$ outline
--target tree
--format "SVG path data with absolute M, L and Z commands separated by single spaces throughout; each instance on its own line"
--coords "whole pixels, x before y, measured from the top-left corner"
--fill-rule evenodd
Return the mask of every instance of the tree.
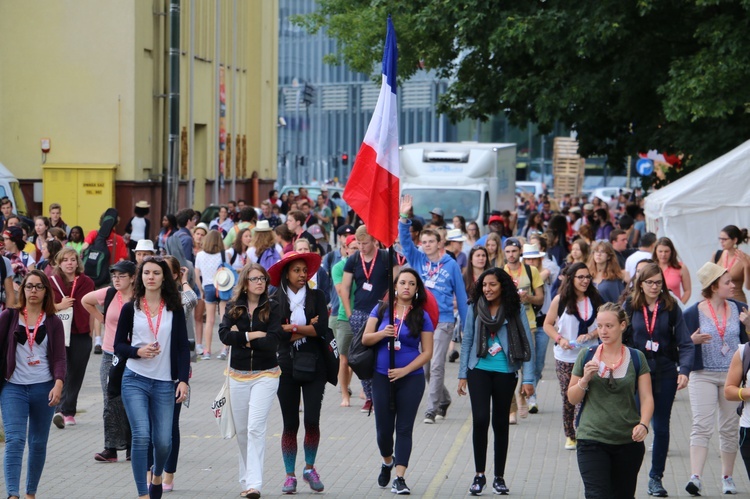
M 530 121 L 536 123 L 542 133 L 549 133 L 556 119 L 577 132 L 582 156 L 606 155 L 611 166 L 623 165 L 627 156 L 652 149 L 684 155 L 683 165 L 669 174 L 668 181 L 694 169 L 750 138 L 750 15 L 750 0 L 505 0 L 319 0 L 318 12 L 294 20 L 311 32 L 322 29 L 339 42 L 339 51 L 329 56 L 327 62 L 344 63 L 355 70 L 378 75 L 387 14 L 391 13 L 399 37 L 400 79 L 407 79 L 422 68 L 435 70 L 438 76 L 449 81 L 447 92 L 441 96 L 437 109 L 455 121 L 468 118 L 484 120 L 503 112 L 515 126 L 524 126 Z

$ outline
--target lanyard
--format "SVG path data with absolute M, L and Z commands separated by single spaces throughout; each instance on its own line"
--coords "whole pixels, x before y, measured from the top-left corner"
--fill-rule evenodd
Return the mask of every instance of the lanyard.
M 148 322 L 149 327 L 154 336 L 156 341 L 158 341 L 158 334 L 163 311 L 165 304 L 164 300 L 161 298 L 159 308 L 156 325 L 155 329 L 153 325 L 152 319 L 148 305 L 147 300 L 144 298 L 142 301 L 144 311 L 146 315 Z
M 442 264 L 440 263 L 437 264 L 437 268 L 433 270 L 432 266 L 432 262 L 427 262 L 428 267 L 427 278 L 426 280 L 433 280 L 433 275 L 435 281 L 439 275 L 440 269 L 441 271 Z
M 523 269 L 523 267 L 520 267 L 516 275 L 515 276 L 508 265 L 506 265 L 505 268 L 506 272 L 510 275 L 516 287 L 519 287 L 520 283 L 520 279 L 522 275 Z
M 728 310 L 728 306 L 726 301 L 724 301 L 724 312 L 723 323 L 720 325 L 715 311 L 710 301 L 706 299 L 706 302 L 719 335 L 723 344 L 726 330 L 727 322 Z
M 45 314 L 42 312 L 39 313 L 34 329 L 33 334 L 30 332 L 28 324 L 28 314 L 27 309 L 24 308 L 23 313 L 28 344 L 31 355 L 33 356 L 33 346 L 40 324 L 43 319 Z
M 364 275 L 367 282 L 369 282 L 376 262 L 379 251 L 377 249 L 375 253 L 375 254 L 370 264 L 370 268 L 368 272 L 365 263 L 364 258 L 361 254 L 361 262 Z
M 613 364 L 611 368 L 607 367 L 603 360 L 603 343 L 597 349 L 596 355 L 604 365 L 604 369 L 600 377 L 605 377 L 607 372 L 608 371 L 614 373 L 622 364 L 624 360 L 625 348 L 624 344 L 621 348 L 621 354 L 619 360 Z
M 655 304 L 654 312 L 653 313 L 650 324 L 649 325 L 649 320 L 648 309 L 646 305 L 643 306 L 643 310 L 644 320 L 646 327 L 647 333 L 652 339 L 655 328 L 659 305 L 658 300 Z
M 408 309 L 404 306 L 403 311 L 396 333 L 396 338 L 400 339 L 400 332 L 404 322 L 405 318 L 411 310 L 413 306 L 409 306 Z M 400 320 L 399 319 L 397 313 L 394 310 L 394 321 Z

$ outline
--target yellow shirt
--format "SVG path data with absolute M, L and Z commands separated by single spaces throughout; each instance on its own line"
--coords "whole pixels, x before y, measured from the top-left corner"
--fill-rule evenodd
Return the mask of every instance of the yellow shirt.
M 511 271 L 506 263 L 504 270 L 511 276 L 519 291 L 524 290 L 530 294 L 528 295 L 533 295 L 533 290 L 539 288 L 543 288 L 544 284 L 537 268 L 533 266 L 529 266 L 531 271 L 532 283 L 529 282 L 528 274 L 523 263 L 522 262 L 518 271 Z M 530 329 L 533 331 L 537 326 L 536 321 L 536 315 L 531 304 L 524 304 Z

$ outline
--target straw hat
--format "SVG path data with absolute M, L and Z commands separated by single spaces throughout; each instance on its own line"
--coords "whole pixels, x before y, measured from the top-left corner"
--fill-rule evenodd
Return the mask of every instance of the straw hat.
M 133 252 L 144 251 L 150 252 L 155 254 L 156 252 L 153 241 L 149 239 L 142 239 L 137 242 L 136 247 Z
M 257 223 L 254 230 L 256 232 L 262 232 L 271 231 L 272 229 L 270 225 L 268 220 L 261 220 L 257 222 Z
M 307 266 L 308 272 L 308 279 L 315 275 L 320 267 L 321 263 L 321 257 L 316 253 L 299 253 L 294 251 L 285 254 L 282 258 L 268 269 L 271 285 L 278 287 L 280 286 L 281 276 L 283 271 L 287 265 L 296 260 L 304 260 Z
M 199 229 L 204 231 L 205 234 L 207 234 L 209 230 L 208 226 L 204 222 L 200 222 L 202 223 L 199 223 L 194 227 L 193 232 L 194 232 Z
M 452 229 L 447 232 L 446 240 L 450 242 L 465 242 L 466 238 L 462 233 L 460 229 Z
M 707 289 L 724 274 L 728 271 L 724 268 L 711 262 L 708 262 L 699 269 L 697 276 L 701 284 L 701 289 Z
M 150 204 L 146 201 L 144 200 L 140 200 L 142 201 L 138 201 L 135 205 L 136 208 L 150 208 Z
M 521 258 L 526 259 L 542 258 L 547 255 L 545 252 L 541 252 L 538 246 L 534 244 L 523 244 L 523 250 Z
M 235 284 L 235 274 L 225 267 L 222 266 L 218 268 L 214 277 L 213 282 L 216 289 L 220 292 L 231 290 Z

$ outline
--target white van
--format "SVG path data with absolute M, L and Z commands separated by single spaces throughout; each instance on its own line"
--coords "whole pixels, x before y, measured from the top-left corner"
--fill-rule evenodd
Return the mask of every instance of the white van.
M 0 199 L 7 196 L 13 203 L 13 212 L 24 217 L 29 217 L 28 208 L 24 196 L 20 187 L 20 183 L 10 170 L 0 163 Z

